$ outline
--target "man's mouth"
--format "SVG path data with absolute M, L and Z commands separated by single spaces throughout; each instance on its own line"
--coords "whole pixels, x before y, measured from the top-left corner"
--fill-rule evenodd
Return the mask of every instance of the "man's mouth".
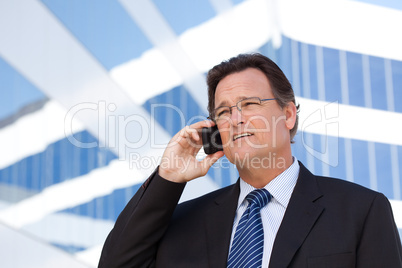
M 247 132 L 245 133 L 237 134 L 233 136 L 233 141 L 238 140 L 236 139 L 242 138 L 247 136 L 251 136 L 252 134 Z

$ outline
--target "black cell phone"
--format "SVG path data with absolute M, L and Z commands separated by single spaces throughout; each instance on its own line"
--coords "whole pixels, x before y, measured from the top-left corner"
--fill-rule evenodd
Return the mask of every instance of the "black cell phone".
M 202 129 L 202 137 L 204 152 L 207 154 L 212 154 L 218 151 L 222 151 L 223 149 L 221 137 L 218 129 L 216 125 L 215 126 Z

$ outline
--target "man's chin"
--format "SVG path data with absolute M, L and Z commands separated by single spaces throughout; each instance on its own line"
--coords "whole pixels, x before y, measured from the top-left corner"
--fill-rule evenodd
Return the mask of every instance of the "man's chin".
M 240 151 L 232 152 L 230 159 L 228 158 L 230 162 L 236 165 L 237 169 L 241 170 L 244 169 L 261 169 L 259 168 L 268 169 L 283 169 L 286 165 L 286 160 L 275 152 L 265 152 L 253 150 L 249 151 L 243 150 L 245 151 Z
M 237 166 L 239 168 L 243 167 L 247 167 L 247 165 L 255 156 L 253 152 L 248 150 L 239 150 L 232 154 L 232 157 L 231 162 Z

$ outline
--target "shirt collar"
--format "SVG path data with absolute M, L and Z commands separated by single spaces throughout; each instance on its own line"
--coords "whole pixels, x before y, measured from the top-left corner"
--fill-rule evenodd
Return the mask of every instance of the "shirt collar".
M 264 188 L 269 191 L 269 192 L 276 201 L 286 209 L 290 199 L 291 195 L 296 184 L 299 173 L 300 167 L 296 157 L 293 157 L 293 161 L 292 165 L 266 185 Z M 240 178 L 240 193 L 238 201 L 238 208 L 243 202 L 247 202 L 244 198 L 252 191 L 257 189 L 250 185 Z

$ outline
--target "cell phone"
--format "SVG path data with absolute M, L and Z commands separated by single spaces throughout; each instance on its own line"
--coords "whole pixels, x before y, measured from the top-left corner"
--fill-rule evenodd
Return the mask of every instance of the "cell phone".
M 204 152 L 207 154 L 212 154 L 218 151 L 222 151 L 223 149 L 221 137 L 218 129 L 216 125 L 212 127 L 204 127 L 202 130 L 202 137 Z

